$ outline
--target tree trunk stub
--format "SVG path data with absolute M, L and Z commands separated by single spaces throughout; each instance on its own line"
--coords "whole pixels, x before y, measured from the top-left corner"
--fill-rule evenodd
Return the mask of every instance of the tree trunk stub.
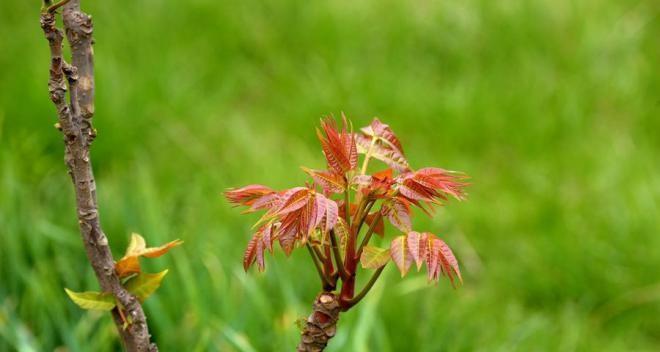
M 335 336 L 338 319 L 341 310 L 338 297 L 334 293 L 328 292 L 323 292 L 317 296 L 313 305 L 313 311 L 306 321 L 301 336 L 301 340 L 297 348 L 297 352 L 319 352 L 324 350 L 331 338 Z

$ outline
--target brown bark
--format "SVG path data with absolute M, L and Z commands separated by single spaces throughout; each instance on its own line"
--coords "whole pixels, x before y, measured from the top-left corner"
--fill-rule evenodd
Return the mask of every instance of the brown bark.
M 341 309 L 339 303 L 339 299 L 334 293 L 328 292 L 323 292 L 317 296 L 313 306 L 313 312 L 308 318 L 303 329 L 300 342 L 297 348 L 297 352 L 319 352 L 324 350 L 331 338 L 335 336 L 336 331 L 336 327 Z
M 65 153 L 65 161 L 74 186 L 79 227 L 86 252 L 102 291 L 113 293 L 130 324 L 126 329 L 122 328 L 124 322 L 117 307 L 111 312 L 123 344 L 127 351 L 154 352 L 159 350 L 151 341 L 145 315 L 139 301 L 124 288 L 114 270 L 114 262 L 107 238 L 101 228 L 98 211 L 95 182 L 90 157 L 89 148 L 96 135 L 91 123 L 94 110 L 94 90 L 92 36 L 92 18 L 80 10 L 80 0 L 70 0 L 64 7 L 62 16 L 67 38 L 71 49 L 72 65 L 67 64 L 62 57 L 63 32 L 56 27 L 55 8 L 45 11 L 41 14 L 41 26 L 49 42 L 51 57 L 49 88 L 50 98 L 58 111 L 58 127 L 64 135 Z M 66 101 L 67 86 L 70 92 L 70 103 Z

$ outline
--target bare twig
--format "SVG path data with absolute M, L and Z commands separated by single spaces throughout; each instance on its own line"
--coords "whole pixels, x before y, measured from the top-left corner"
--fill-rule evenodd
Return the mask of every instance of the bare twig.
M 64 135 L 65 153 L 65 161 L 74 186 L 80 231 L 87 255 L 102 290 L 113 294 L 125 313 L 130 324 L 127 328 L 123 328 L 124 321 L 118 307 L 111 312 L 124 345 L 127 351 L 154 352 L 159 350 L 151 341 L 145 315 L 139 301 L 123 287 L 115 272 L 113 258 L 106 235 L 102 231 L 99 219 L 95 182 L 90 157 L 89 148 L 96 135 L 91 123 L 94 110 L 94 88 L 92 38 L 92 18 L 80 10 L 80 0 L 66 0 L 52 6 L 41 14 L 41 26 L 49 42 L 51 57 L 49 88 L 50 98 L 58 112 L 58 127 Z M 55 8 L 64 5 L 63 14 L 63 21 L 72 56 L 72 65 L 66 64 L 62 56 L 63 33 L 56 27 Z M 70 105 L 66 101 L 67 85 L 70 91 Z

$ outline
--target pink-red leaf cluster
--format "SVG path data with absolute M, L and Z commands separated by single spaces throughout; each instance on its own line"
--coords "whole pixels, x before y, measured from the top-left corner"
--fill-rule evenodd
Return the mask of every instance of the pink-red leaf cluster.
M 333 118 L 326 118 L 321 121 L 321 127 L 323 133 L 317 129 L 317 135 L 321 143 L 322 149 L 327 161 L 328 167 L 338 174 L 343 175 L 349 171 L 356 168 L 358 159 L 358 153 L 354 134 L 348 130 L 348 123 L 345 116 L 342 116 L 342 126 L 341 131 L 337 126 Z
M 356 138 L 359 152 L 363 153 L 382 161 L 397 171 L 405 171 L 409 169 L 409 165 L 404 155 L 403 149 L 400 141 L 388 125 L 381 122 L 378 118 L 374 118 L 371 124 L 362 128 Z
M 448 277 L 453 286 L 458 282 L 463 282 L 457 261 L 452 251 L 446 243 L 431 233 L 420 233 L 412 231 L 404 235 L 396 237 L 391 243 L 390 248 L 390 254 L 392 259 L 400 270 L 402 277 L 408 272 L 413 262 L 415 263 L 418 271 L 425 263 L 427 268 L 428 279 L 438 281 L 440 275 Z

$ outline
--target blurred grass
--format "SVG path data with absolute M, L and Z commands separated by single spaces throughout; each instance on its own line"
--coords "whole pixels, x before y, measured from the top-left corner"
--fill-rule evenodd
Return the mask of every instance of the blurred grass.
M 93 148 L 103 224 L 116 255 L 122 253 L 131 231 L 140 232 L 153 244 L 179 237 L 187 242 L 169 256 L 146 264 L 150 270 L 172 269 L 159 292 L 145 304 L 153 332 L 163 351 L 287 351 L 297 344 L 296 319 L 307 314 L 319 285 L 303 251 L 286 261 L 281 253 L 268 260 L 266 274 L 242 273 L 241 257 L 251 223 L 219 197 L 224 188 L 253 182 L 288 188 L 306 179 L 297 166 L 321 167 L 323 162 L 313 130 L 320 116 L 344 111 L 360 126 L 376 115 L 395 128 L 414 167 L 432 165 L 465 171 L 473 177 L 469 202 L 451 204 L 432 220 L 416 215 L 416 227 L 439 233 L 455 248 L 464 269 L 465 286 L 454 292 L 446 282 L 430 288 L 421 274 L 401 280 L 391 267 L 361 307 L 344 315 L 329 351 L 653 351 L 660 349 L 660 146 L 658 7 L 654 1 L 390 1 L 278 2 L 193 0 L 182 2 L 136 1 L 83 1 L 95 20 L 97 77 L 97 140 Z M 48 48 L 39 27 L 36 1 L 0 1 L 0 206 L 0 350 L 117 351 L 114 327 L 107 315 L 81 311 L 66 299 L 63 286 L 78 290 L 98 288 L 77 234 L 72 191 L 62 161 L 61 137 L 52 127 L 56 115 L 46 95 Z

